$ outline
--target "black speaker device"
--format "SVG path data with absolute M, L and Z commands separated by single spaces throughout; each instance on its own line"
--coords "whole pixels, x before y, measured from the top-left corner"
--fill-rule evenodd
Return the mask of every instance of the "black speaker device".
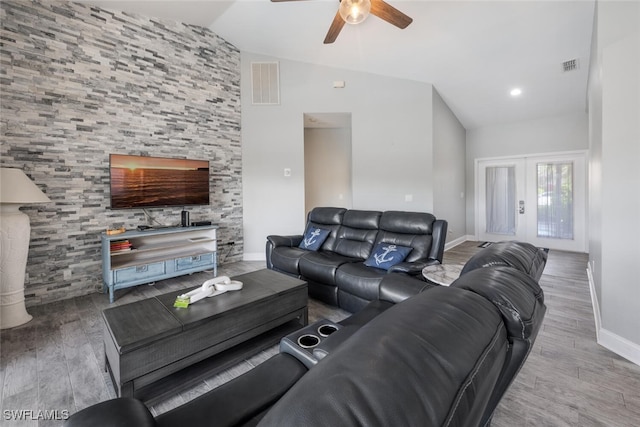
M 188 211 L 184 211 L 184 209 L 181 213 L 181 223 L 182 227 L 189 227 L 190 223 L 189 219 L 190 215 Z
M 196 222 L 191 222 L 191 226 L 205 226 L 212 225 L 212 222 L 210 221 L 194 221 Z

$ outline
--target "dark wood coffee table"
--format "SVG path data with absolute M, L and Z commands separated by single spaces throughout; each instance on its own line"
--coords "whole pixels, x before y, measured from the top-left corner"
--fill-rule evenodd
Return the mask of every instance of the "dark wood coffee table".
M 200 300 L 187 308 L 174 308 L 173 304 L 177 296 L 187 291 L 183 290 L 103 310 L 104 328 L 105 366 L 110 373 L 118 396 L 131 396 L 151 403 L 177 391 L 190 386 L 208 376 L 213 375 L 266 348 L 275 344 L 284 336 L 308 324 L 307 301 L 307 282 L 267 269 L 241 275 L 232 279 L 243 282 L 243 289 Z

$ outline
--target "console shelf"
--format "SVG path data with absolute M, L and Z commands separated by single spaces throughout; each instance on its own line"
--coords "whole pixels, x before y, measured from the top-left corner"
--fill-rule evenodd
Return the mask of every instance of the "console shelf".
M 114 302 L 114 291 L 120 289 L 211 269 L 217 274 L 217 226 L 211 226 L 161 228 L 142 231 L 129 231 L 115 235 L 102 234 L 103 291 L 109 293 L 110 302 Z

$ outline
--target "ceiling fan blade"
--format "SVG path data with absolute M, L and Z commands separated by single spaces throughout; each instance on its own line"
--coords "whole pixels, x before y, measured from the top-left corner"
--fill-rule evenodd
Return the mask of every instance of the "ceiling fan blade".
M 329 44 L 334 42 L 339 34 L 345 23 L 339 12 L 337 12 L 327 34 L 324 41 L 324 44 Z
M 413 19 L 408 16 L 382 0 L 371 0 L 371 8 L 370 12 L 376 16 L 402 29 L 406 28 L 410 24 L 412 23 Z

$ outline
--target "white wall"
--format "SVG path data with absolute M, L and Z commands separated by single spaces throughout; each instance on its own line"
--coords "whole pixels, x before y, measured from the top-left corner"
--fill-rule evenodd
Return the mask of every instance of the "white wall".
M 433 95 L 433 151 L 434 213 L 436 217 L 446 219 L 448 223 L 447 243 L 457 239 L 463 239 L 466 235 L 465 168 L 466 130 L 434 88 Z
M 567 151 L 584 150 L 588 148 L 588 116 L 585 112 L 500 125 L 484 127 L 467 131 L 466 164 L 466 207 L 467 211 L 466 220 L 467 234 L 471 235 L 475 234 L 475 199 L 474 195 L 475 185 L 475 159 L 508 156 L 516 156 Z
M 264 259 L 265 238 L 270 234 L 297 234 L 302 232 L 305 218 L 303 157 L 304 145 L 303 113 L 344 112 L 352 114 L 352 175 L 353 209 L 433 211 L 432 112 L 432 85 L 421 83 L 261 56 L 245 52 L 241 54 L 241 68 L 244 229 L 245 259 Z M 276 106 L 257 106 L 251 104 L 251 88 L 250 67 L 251 61 L 279 60 L 280 66 L 281 104 Z M 345 89 L 333 89 L 332 81 L 343 80 L 347 83 Z M 285 178 L 282 172 L 285 167 L 292 168 L 292 177 Z M 404 202 L 407 194 L 412 195 L 414 201 Z
M 589 144 L 589 159 L 588 194 L 589 206 L 588 210 L 589 220 L 589 268 L 593 265 L 593 259 L 597 260 L 597 266 L 602 262 L 602 168 L 601 164 L 602 156 L 602 94 L 601 69 L 598 58 L 598 16 L 597 7 L 594 19 L 590 57 L 588 88 Z M 592 300 L 596 306 L 601 299 L 601 269 L 590 269 L 592 280 Z M 593 307 L 599 316 L 599 307 Z
M 601 206 L 592 206 L 590 229 L 594 229 L 590 242 L 597 250 L 591 253 L 589 266 L 597 305 L 598 342 L 640 365 L 640 283 L 637 273 L 637 266 L 640 255 L 640 115 L 640 2 L 607 2 L 597 3 L 593 54 L 591 59 L 589 93 L 591 159 L 590 191 L 592 200 L 601 201 Z
M 351 208 L 352 204 L 351 179 L 351 128 L 308 128 L 304 130 L 305 186 L 305 211 L 309 211 L 318 206 L 330 206 Z

